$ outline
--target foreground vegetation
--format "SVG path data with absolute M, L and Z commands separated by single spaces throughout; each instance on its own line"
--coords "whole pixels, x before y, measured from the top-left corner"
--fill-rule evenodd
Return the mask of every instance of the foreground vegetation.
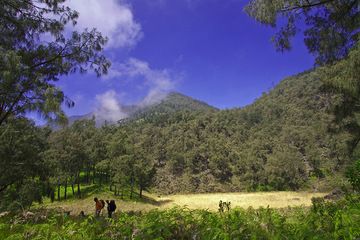
M 296 35 L 297 17 L 306 17 L 305 43 L 310 52 L 314 54 L 319 68 L 284 80 L 278 86 L 251 105 L 244 108 L 218 111 L 205 104 L 196 103 L 175 95 L 172 102 L 154 108 L 150 112 L 141 112 L 134 119 L 98 129 L 94 120 L 79 121 L 58 131 L 38 127 L 24 116 L 30 112 L 37 112 L 46 119 L 65 124 L 66 117 L 62 109 L 63 102 L 70 107 L 74 104 L 55 83 L 62 76 L 78 71 L 82 73 L 93 69 L 98 76 L 107 73 L 110 63 L 102 52 L 107 39 L 95 30 L 75 32 L 69 36 L 65 33 L 66 25 L 77 23 L 78 13 L 65 6 L 66 0 L 36 1 L 6 0 L 0 7 L 1 42 L 0 47 L 0 172 L 0 210 L 26 208 L 46 197 L 60 201 L 76 194 L 79 199 L 83 196 L 81 185 L 93 183 L 108 184 L 114 194 L 123 196 L 128 188 L 131 199 L 137 191 L 141 197 L 144 190 L 151 188 L 161 193 L 258 191 L 297 190 L 313 188 L 317 191 L 329 190 L 342 183 L 335 178 L 344 174 L 348 166 L 357 169 L 354 164 L 359 158 L 360 125 L 358 120 L 360 92 L 359 81 L 360 58 L 358 1 L 328 1 L 312 3 L 307 1 L 249 1 L 245 9 L 247 13 L 261 23 L 275 27 L 277 19 L 285 16 L 286 27 L 280 29 L 274 39 L 279 49 L 290 49 L 290 37 Z M 354 189 L 358 183 L 358 169 L 349 174 Z M 48 35 L 54 38 L 48 42 L 38 41 Z M 36 3 L 45 3 L 39 8 Z
M 217 111 L 213 109 L 206 111 L 183 109 L 182 97 L 164 108 L 155 108 L 149 113 L 141 113 L 138 117 L 114 126 L 95 127 L 95 120 L 79 121 L 58 131 L 38 127 L 24 116 L 30 112 L 37 112 L 47 119 L 64 123 L 66 118 L 61 104 L 74 105 L 54 83 L 62 76 L 78 71 L 82 73 L 93 68 L 98 76 L 107 73 L 110 63 L 102 53 L 107 39 L 95 30 L 72 33 L 68 38 L 65 32 L 67 24 L 77 24 L 78 13 L 63 5 L 66 0 L 37 1 L 5 0 L 0 7 L 0 211 L 11 210 L 9 214 L 0 218 L 0 239 L 236 239 L 355 239 L 360 237 L 360 215 L 359 196 L 350 195 L 337 202 L 326 202 L 322 199 L 314 199 L 311 208 L 296 208 L 277 210 L 269 208 L 251 209 L 236 209 L 219 213 L 202 210 L 175 208 L 164 210 L 152 210 L 145 213 L 135 212 L 119 213 L 115 220 L 74 217 L 56 211 L 38 210 L 35 214 L 25 212 L 35 202 L 42 203 L 44 197 L 61 203 L 71 197 L 85 198 L 92 182 L 101 185 L 106 183 L 115 196 L 141 199 L 143 191 L 151 187 L 161 193 L 190 192 L 297 190 L 312 187 L 316 190 L 330 188 L 342 183 L 334 180 L 336 176 L 347 177 L 355 192 L 360 190 L 360 126 L 359 122 L 360 82 L 360 70 L 359 15 L 358 0 L 344 1 L 291 1 L 277 0 L 271 1 L 251 0 L 246 8 L 247 13 L 261 23 L 275 27 L 278 18 L 285 20 L 286 24 L 273 39 L 280 50 L 291 48 L 289 39 L 297 33 L 296 23 L 306 23 L 305 42 L 310 52 L 314 54 L 319 68 L 285 80 L 250 106 L 240 109 Z M 49 42 L 38 41 L 47 34 L 55 38 Z M 12 215 L 20 209 L 24 214 Z M 172 113 L 169 109 L 179 110 Z
M 7 239 L 355 239 L 360 237 L 360 196 L 349 195 L 338 202 L 327 202 L 320 198 L 314 198 L 312 207 L 308 209 L 304 208 L 290 208 L 279 210 L 268 208 L 261 208 L 256 210 L 252 208 L 244 209 L 238 208 L 220 213 L 203 210 L 192 210 L 185 208 L 174 208 L 166 210 L 155 210 L 145 213 L 134 212 L 118 213 L 114 219 L 87 217 L 75 217 L 67 216 L 62 213 L 39 211 L 34 215 L 22 216 L 9 216 L 0 218 L 0 239 Z

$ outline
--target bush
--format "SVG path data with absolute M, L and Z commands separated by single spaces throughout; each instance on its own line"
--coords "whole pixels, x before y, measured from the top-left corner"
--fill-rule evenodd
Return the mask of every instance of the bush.
M 346 176 L 348 177 L 349 181 L 351 184 L 354 190 L 355 191 L 360 192 L 360 160 L 357 160 L 347 171 Z
M 281 210 L 266 208 L 254 209 L 250 208 L 246 210 L 238 208 L 221 213 L 199 210 L 191 210 L 184 208 L 175 208 L 167 210 L 153 210 L 147 213 L 139 214 L 122 213 L 118 218 L 114 219 L 87 217 L 89 218 L 66 217 L 61 214 L 52 213 L 45 221 L 38 222 L 29 220 L 17 223 L 12 220 L 0 218 L 0 239 L 110 239 L 213 239 L 345 239 L 356 239 L 360 237 L 360 197 L 356 195 L 350 195 L 337 202 L 328 202 L 320 198 L 313 199 L 313 208 L 292 208 Z

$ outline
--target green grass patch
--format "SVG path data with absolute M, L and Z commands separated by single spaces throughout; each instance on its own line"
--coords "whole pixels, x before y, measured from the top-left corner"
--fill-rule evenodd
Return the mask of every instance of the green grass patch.
M 0 239 L 7 239 L 141 239 L 246 239 L 356 239 L 360 237 L 360 197 L 352 195 L 336 202 L 327 202 L 320 198 L 315 199 L 311 208 L 290 208 L 285 211 L 271 208 L 247 209 L 238 208 L 221 213 L 204 210 L 193 210 L 186 208 L 173 208 L 165 210 L 154 210 L 144 213 L 133 212 L 117 214 L 114 219 L 108 219 L 104 217 L 95 218 L 91 216 L 83 218 L 79 217 L 68 217 L 61 213 L 51 212 L 44 218 L 37 216 L 45 213 L 40 212 L 35 214 L 32 218 L 24 219 L 14 215 L 11 220 L 0 218 Z

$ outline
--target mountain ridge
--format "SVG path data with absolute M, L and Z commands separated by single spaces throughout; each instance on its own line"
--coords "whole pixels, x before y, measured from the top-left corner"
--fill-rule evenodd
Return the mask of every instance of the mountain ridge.
M 219 109 L 203 101 L 195 99 L 182 93 L 173 91 L 174 92 L 170 92 L 159 102 L 149 105 L 145 105 L 143 106 L 134 104 L 132 105 L 121 105 L 122 112 L 127 115 L 127 117 L 119 119 L 115 122 L 109 121 L 104 117 L 101 116 L 97 118 L 96 116 L 98 115 L 95 111 L 82 115 L 73 115 L 68 117 L 68 122 L 69 126 L 78 120 L 89 119 L 95 118 L 96 123 L 98 127 L 106 123 L 115 124 L 120 121 L 127 121 L 145 118 L 151 115 L 165 114 L 169 114 L 174 113 L 180 111 L 195 111 L 200 112 L 215 111 L 219 111 Z
M 151 187 L 164 194 L 192 192 L 297 190 L 313 188 L 324 192 L 338 185 L 338 179 L 350 160 L 348 153 L 348 144 L 352 139 L 352 135 L 343 129 L 344 123 L 335 122 L 334 107 L 341 103 L 341 96 L 324 91 L 324 77 L 320 69 L 304 72 L 284 79 L 272 89 L 258 98 L 251 104 L 241 108 L 219 110 L 205 103 L 178 93 L 171 93 L 159 103 L 139 110 L 134 106 L 130 106 L 126 109 L 133 112 L 130 117 L 111 128 L 98 128 L 99 134 L 96 141 L 103 141 L 104 145 L 122 146 L 122 152 L 109 152 L 105 159 L 98 162 L 102 164 L 111 159 L 115 161 L 121 157 L 132 159 L 142 166 L 148 166 L 151 174 Z M 90 114 L 84 116 L 90 118 Z
M 335 117 L 332 111 L 341 101 L 341 97 L 335 94 L 323 91 L 324 85 L 323 76 L 320 70 L 313 70 L 304 72 L 284 79 L 272 89 L 245 107 L 198 114 L 187 112 L 150 119 L 144 123 L 140 122 L 123 128 L 132 139 L 145 139 L 144 142 L 151 141 L 151 149 L 146 149 L 146 143 L 143 147 L 148 155 L 156 162 L 157 169 L 153 185 L 156 190 L 165 194 L 184 192 L 245 191 L 299 190 L 311 187 L 317 191 L 327 191 L 337 185 L 338 177 L 350 161 L 347 150 L 349 141 L 353 138 L 348 132 L 341 129 L 342 123 L 335 122 Z

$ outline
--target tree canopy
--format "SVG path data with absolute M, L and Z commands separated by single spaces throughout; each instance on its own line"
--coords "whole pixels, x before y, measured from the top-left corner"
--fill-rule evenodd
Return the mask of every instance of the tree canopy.
M 360 75 L 359 14 L 358 1 L 352 0 L 272 0 L 251 0 L 245 10 L 258 21 L 274 27 L 285 18 L 286 25 L 277 33 L 274 39 L 279 50 L 290 49 L 290 38 L 299 32 L 297 26 L 305 21 L 305 42 L 311 53 L 315 54 L 317 63 L 325 65 L 315 70 L 285 79 L 277 86 L 250 105 L 241 109 L 218 110 L 206 104 L 175 93 L 171 94 L 160 104 L 136 112 L 133 117 L 114 125 L 97 128 L 95 119 L 77 121 L 56 131 L 39 127 L 21 115 L 29 111 L 37 111 L 50 120 L 64 119 L 61 103 L 73 104 L 55 84 L 60 76 L 92 69 L 99 75 L 106 73 L 111 63 L 101 54 L 107 39 L 94 29 L 71 33 L 65 26 L 77 23 L 78 13 L 65 6 L 67 0 L 4 0 L 0 8 L 0 192 L 2 199 L 20 199 L 21 206 L 30 205 L 34 199 L 40 201 L 43 195 L 49 195 L 53 201 L 56 187 L 59 201 L 62 188 L 66 200 L 70 185 L 74 194 L 75 183 L 81 198 L 80 184 L 97 182 L 110 184 L 110 192 L 115 186 L 115 194 L 123 194 L 130 189 L 130 198 L 138 188 L 140 198 L 144 190 L 151 188 L 163 193 L 192 192 L 277 190 L 296 190 L 324 184 L 320 190 L 327 190 L 337 184 L 329 183 L 351 163 L 351 153 L 359 152 L 360 130 L 358 118 L 360 95 Z M 358 162 L 348 173 L 353 185 L 359 183 Z M 329 87 L 341 91 L 325 91 Z
M 101 52 L 108 39 L 94 29 L 81 32 L 66 30 L 67 25 L 75 25 L 79 14 L 65 5 L 66 0 L 3 0 L 0 7 L 0 126 L 11 116 L 17 116 L 28 111 L 37 111 L 49 119 L 64 119 L 61 103 L 65 102 L 70 106 L 74 104 L 71 100 L 65 97 L 63 92 L 53 84 L 62 75 L 66 75 L 78 71 L 82 73 L 89 69 L 93 69 L 98 75 L 106 73 L 110 63 Z
M 301 31 L 302 25 L 305 25 L 303 34 L 305 43 L 308 49 L 316 58 L 316 64 L 323 64 L 332 63 L 345 57 L 356 43 L 359 39 L 360 17 L 360 9 L 358 0 L 274 0 L 270 1 L 266 0 L 251 0 L 244 9 L 247 13 L 261 23 L 273 27 L 277 27 L 279 23 L 286 22 L 273 37 L 274 44 L 278 50 L 287 50 L 291 48 L 291 38 Z
M 262 0 L 251 0 L 245 8 L 246 12 L 258 21 L 262 23 L 273 27 L 277 27 L 279 23 L 285 23 L 273 37 L 277 50 L 287 50 L 291 48 L 290 40 L 303 28 L 304 40 L 309 52 L 315 56 L 316 64 L 322 65 L 319 72 L 325 85 L 324 90 L 331 93 L 332 92 L 340 93 L 342 98 L 340 102 L 334 110 L 336 116 L 335 121 L 340 122 L 346 119 L 346 123 L 341 126 L 354 136 L 353 140 L 350 144 L 352 152 L 360 141 L 360 125 L 357 117 L 353 117 L 359 114 L 360 90 L 360 64 L 359 60 L 360 52 L 360 2 L 356 0 L 276 0 L 272 1 Z

